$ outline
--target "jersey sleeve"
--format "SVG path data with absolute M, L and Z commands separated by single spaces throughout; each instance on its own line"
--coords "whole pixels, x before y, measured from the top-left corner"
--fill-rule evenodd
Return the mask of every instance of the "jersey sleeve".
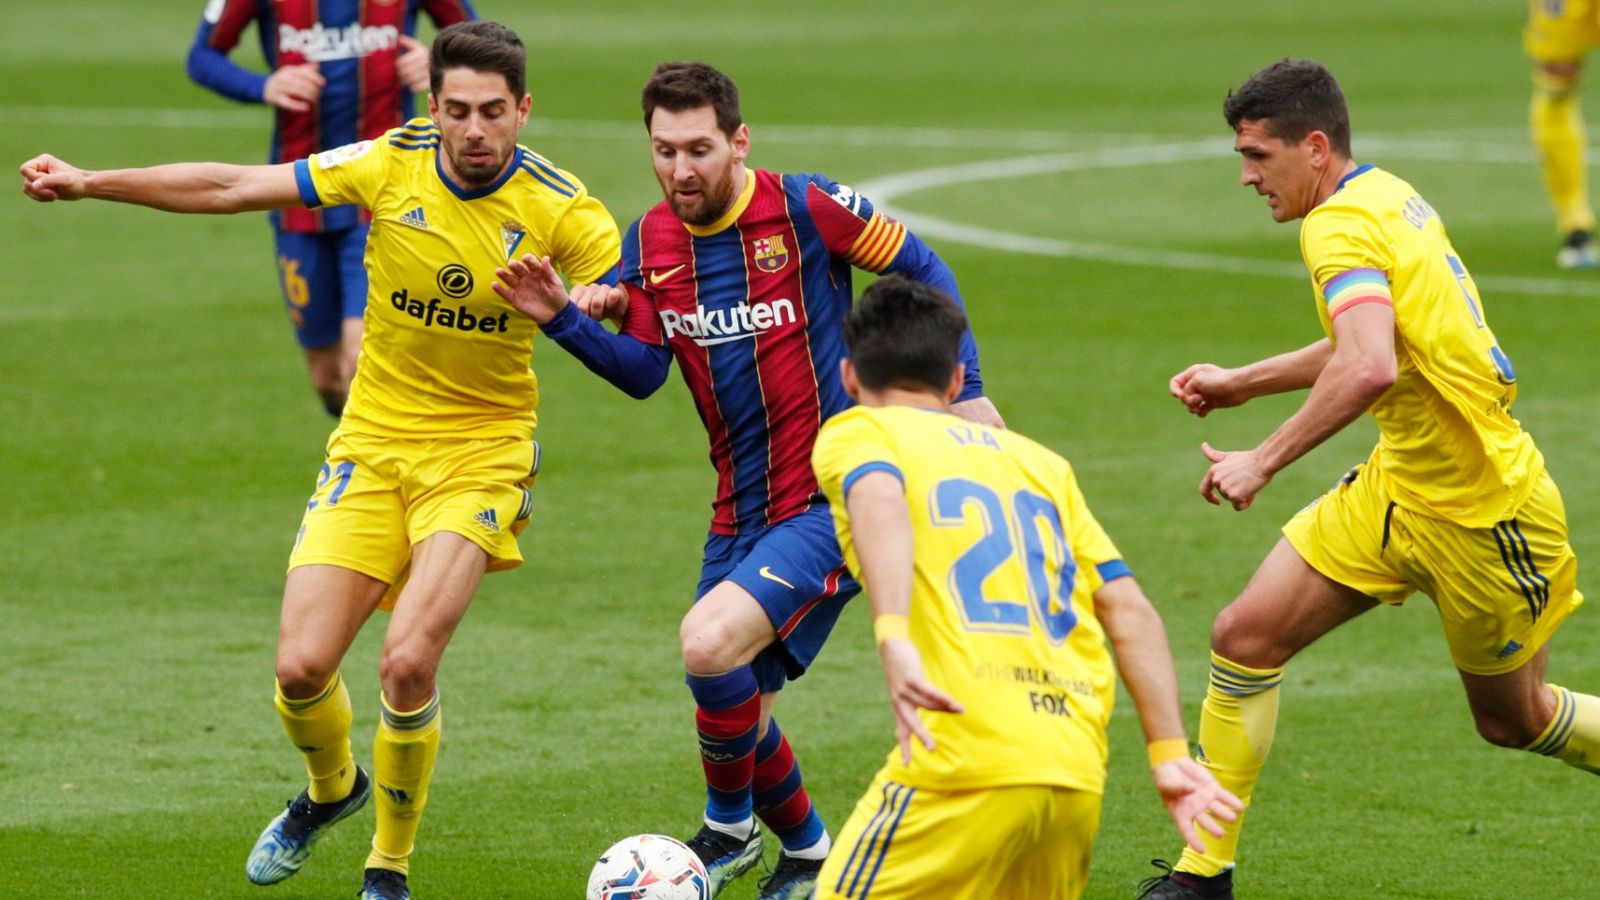
M 1069 535 L 1070 549 L 1082 573 L 1088 578 L 1091 592 L 1112 579 L 1133 575 L 1131 570 L 1123 560 L 1119 551 L 1089 509 L 1070 465 L 1066 470 L 1064 487 L 1065 503 L 1062 511 L 1068 520 L 1066 526 Z
M 479 18 L 470 0 L 421 0 L 420 6 L 437 27 L 441 29 L 453 24 Z
M 871 417 L 855 412 L 847 412 L 831 419 L 823 425 L 813 446 L 812 462 L 819 486 L 836 510 L 843 510 L 850 488 L 863 476 L 876 471 L 888 472 L 904 483 L 904 477 L 892 437 Z
M 602 203 L 580 186 L 555 225 L 552 234 L 552 262 L 572 284 L 603 283 L 617 285 L 620 248 L 620 241 L 615 221 Z
M 1391 244 L 1378 223 L 1362 210 L 1346 207 L 1329 207 L 1316 210 L 1304 222 L 1301 233 L 1302 255 L 1316 285 L 1319 302 L 1325 305 L 1330 321 L 1346 310 L 1365 303 L 1393 304 L 1389 275 L 1393 271 L 1394 255 Z
M 370 210 L 386 181 L 387 163 L 391 154 L 386 137 L 371 141 L 363 141 L 317 153 L 293 163 L 297 186 L 304 205 L 311 208 L 354 203 Z
M 833 254 L 854 266 L 875 273 L 896 273 L 940 289 L 965 308 L 953 273 L 931 248 L 901 223 L 877 209 L 869 199 L 848 186 L 838 184 L 820 175 L 802 176 L 810 181 L 805 190 L 807 209 L 825 243 Z M 963 334 L 959 357 L 965 368 L 964 385 L 957 399 L 962 402 L 984 394 L 977 344 L 970 327 Z
M 223 96 L 243 102 L 260 103 L 264 101 L 264 87 L 268 76 L 245 68 L 230 59 L 228 54 L 237 46 L 244 30 L 258 15 L 259 0 L 212 0 L 206 6 L 186 60 L 186 71 L 191 80 Z

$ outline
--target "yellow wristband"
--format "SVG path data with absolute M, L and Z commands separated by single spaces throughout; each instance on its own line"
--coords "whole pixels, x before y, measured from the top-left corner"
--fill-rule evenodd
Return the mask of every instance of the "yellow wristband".
M 874 620 L 874 630 L 876 643 L 881 645 L 885 641 L 891 638 L 907 638 L 909 634 L 909 621 L 907 616 L 903 614 L 885 614 L 877 616 Z
M 1150 765 L 1152 769 L 1164 763 L 1187 757 L 1189 753 L 1187 742 L 1185 738 L 1171 738 L 1152 741 L 1147 744 L 1147 752 Z

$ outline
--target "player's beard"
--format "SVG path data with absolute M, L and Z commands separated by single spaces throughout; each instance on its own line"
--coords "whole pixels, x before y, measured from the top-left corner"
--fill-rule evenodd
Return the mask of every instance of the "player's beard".
M 717 181 L 703 184 L 698 200 L 691 202 L 683 202 L 677 199 L 670 185 L 664 185 L 668 203 L 675 216 L 685 223 L 694 226 L 705 226 L 717 221 L 729 210 L 735 201 L 734 176 L 735 167 L 730 164 Z
M 458 147 L 445 144 L 455 175 L 468 187 L 483 187 L 493 182 L 503 171 L 510 157 L 513 148 L 498 149 L 486 142 L 470 142 Z M 489 150 L 492 158 L 488 163 L 475 163 L 465 158 L 468 152 Z

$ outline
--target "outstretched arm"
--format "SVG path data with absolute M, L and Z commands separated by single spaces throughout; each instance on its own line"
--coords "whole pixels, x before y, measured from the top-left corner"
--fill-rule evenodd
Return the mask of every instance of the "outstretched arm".
M 1169 379 L 1169 392 L 1183 403 L 1191 413 L 1203 417 L 1216 409 L 1238 406 L 1257 397 L 1307 388 L 1313 385 L 1332 354 L 1332 342 L 1323 339 L 1300 349 L 1272 357 L 1241 367 L 1229 369 L 1206 363 L 1191 366 Z
M 244 166 L 219 163 L 180 163 L 144 168 L 93 171 L 80 169 L 45 153 L 22 164 L 23 193 L 37 201 L 96 199 L 135 204 L 172 212 L 221 214 L 302 206 L 302 198 L 295 181 L 294 164 Z
M 1210 503 L 1229 502 L 1237 511 L 1248 508 L 1259 491 L 1282 469 L 1358 418 L 1393 385 L 1398 373 L 1393 340 L 1394 314 L 1392 306 L 1374 303 L 1351 307 L 1333 319 L 1335 341 L 1302 406 L 1257 447 L 1247 451 L 1219 451 L 1204 443 L 1201 450 L 1212 463 L 1200 485 L 1200 493 Z
M 1138 712 L 1149 748 L 1154 782 L 1164 804 L 1186 842 L 1200 853 L 1205 851 L 1196 831 L 1196 824 L 1218 837 L 1224 832 L 1217 820 L 1234 821 L 1243 805 L 1237 797 L 1220 786 L 1210 772 L 1189 757 L 1172 660 L 1162 620 L 1131 575 L 1106 581 L 1094 595 L 1096 617 L 1102 624 L 1114 650 L 1116 666 Z

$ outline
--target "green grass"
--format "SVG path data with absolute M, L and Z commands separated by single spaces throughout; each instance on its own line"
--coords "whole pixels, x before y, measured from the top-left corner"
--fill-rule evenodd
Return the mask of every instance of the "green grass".
M 354 890 L 371 814 L 333 832 L 303 875 L 267 892 L 247 886 L 240 869 L 252 838 L 302 776 L 270 708 L 272 659 L 283 563 L 328 432 L 280 310 L 263 218 L 186 218 L 106 205 L 35 207 L 13 190 L 0 204 L 0 616 L 7 634 L 0 656 L 0 897 L 336 897 Z M 658 59 L 706 58 L 740 79 L 759 166 L 823 172 L 856 185 L 917 168 L 1054 152 L 1226 139 L 1219 100 L 1253 70 L 1282 55 L 1315 55 L 1340 75 L 1353 106 L 1357 155 L 1411 179 L 1443 214 L 1458 249 L 1482 281 L 1495 332 L 1517 363 L 1523 394 L 1516 407 L 1564 488 L 1579 557 L 1600 555 L 1600 419 L 1591 348 L 1600 320 L 1594 278 L 1552 272 L 1553 232 L 1523 131 L 1528 80 L 1518 41 L 1521 8 L 1497 0 L 1355 1 L 1333 10 L 1271 3 L 931 4 L 909 11 L 831 0 L 806 10 L 717 4 L 673 11 L 638 2 L 546 10 L 484 2 L 528 39 L 537 124 L 526 141 L 581 176 L 624 223 L 657 198 L 637 117 L 637 89 Z M 541 437 L 547 452 L 522 570 L 489 578 L 443 665 L 446 736 L 412 878 L 419 898 L 576 898 L 595 854 L 628 832 L 692 830 L 702 787 L 674 634 L 694 583 L 713 485 L 700 427 L 676 376 L 655 400 L 635 404 L 541 341 Z M 1279 397 L 1198 422 L 1165 396 L 1165 378 L 1191 361 L 1241 362 L 1318 337 L 1306 280 L 1011 253 L 935 240 L 960 277 L 982 345 L 988 388 L 1012 424 L 1072 458 L 1092 504 L 1168 620 L 1192 729 L 1204 679 L 1209 621 L 1244 583 L 1285 519 L 1368 451 L 1374 431 L 1362 422 L 1281 474 L 1245 515 L 1212 509 L 1197 498 L 1201 440 L 1236 448 L 1261 439 L 1298 401 Z M 1276 747 L 1243 841 L 1240 897 L 1463 898 L 1582 896 L 1597 832 L 1591 778 L 1478 741 L 1425 597 L 1360 619 L 1309 650 L 1290 668 Z M 0 160 L 48 151 L 92 168 L 197 158 L 257 162 L 265 153 L 266 113 L 228 105 L 186 82 L 181 63 L 201 5 L 193 0 L 73 0 L 0 29 Z M 1273 225 L 1225 152 L 1201 160 L 972 182 L 903 196 L 903 211 L 1042 238 L 1293 264 L 1295 230 Z M 854 604 L 813 673 L 785 694 L 780 710 L 822 814 L 836 829 L 890 745 L 892 732 L 862 604 Z M 1127 698 L 1114 716 L 1111 778 L 1088 897 L 1120 897 L 1178 844 L 1149 787 Z M 1600 691 L 1596 617 L 1579 613 L 1556 639 L 1551 679 Z M 357 702 L 357 754 L 370 750 L 381 618 L 355 644 L 344 670 Z M 1497 147 L 1510 162 L 1432 161 L 1416 149 L 1415 138 Z M 128 118 L 144 108 L 198 110 L 202 124 Z M 1512 277 L 1562 283 L 1570 294 L 1524 293 L 1504 287 Z M 861 135 L 804 131 L 820 125 L 886 129 Z M 1364 136 L 1394 153 L 1363 155 Z

